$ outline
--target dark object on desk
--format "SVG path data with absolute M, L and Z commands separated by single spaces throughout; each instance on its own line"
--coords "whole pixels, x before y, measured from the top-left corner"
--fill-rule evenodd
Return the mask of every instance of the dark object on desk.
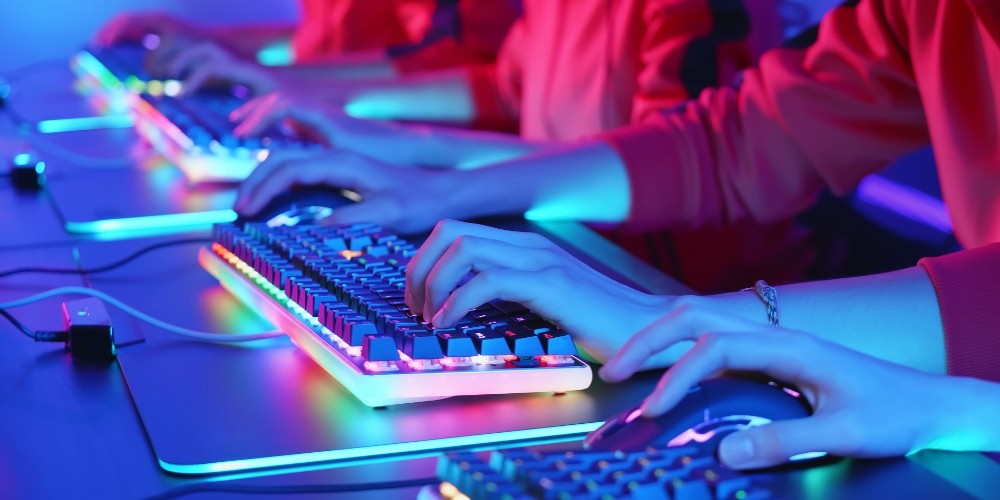
M 602 426 L 588 435 L 584 443 L 588 449 L 598 451 L 618 451 L 629 452 L 642 450 L 649 446 L 659 448 L 700 444 L 709 446 L 713 452 L 724 435 L 747 428 L 766 424 L 772 421 L 808 417 L 811 413 L 804 396 L 774 384 L 738 378 L 725 377 L 704 381 L 690 389 L 687 394 L 672 410 L 656 418 L 643 418 L 638 407 L 631 408 L 611 418 Z
M 9 160 L 10 174 L 11 180 L 15 188 L 23 190 L 39 190 L 45 183 L 45 162 L 41 160 L 33 154 L 27 152 L 24 152 L 13 155 Z
M 235 222 L 236 226 L 241 226 L 245 223 L 263 222 L 272 227 L 281 226 L 291 226 L 301 224 L 314 224 L 329 215 L 334 209 L 348 205 L 354 202 L 347 196 L 355 196 L 351 193 L 343 192 L 328 188 L 314 187 L 304 187 L 291 190 L 273 199 L 254 215 L 239 215 Z
M 65 330 L 68 335 L 66 345 L 75 360 L 98 362 L 107 362 L 114 358 L 116 354 L 112 325 L 106 309 L 102 301 L 96 298 L 87 298 L 62 303 L 62 308 Z

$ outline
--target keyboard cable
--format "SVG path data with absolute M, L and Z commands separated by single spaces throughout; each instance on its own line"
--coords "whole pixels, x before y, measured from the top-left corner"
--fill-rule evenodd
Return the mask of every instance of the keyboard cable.
M 98 298 L 132 316 L 149 324 L 175 334 L 202 341 L 232 343 L 267 339 L 285 336 L 285 332 L 277 331 L 269 331 L 257 333 L 235 334 L 199 331 L 171 324 L 149 315 L 130 306 L 109 294 L 93 289 L 77 286 L 67 286 L 52 289 L 24 298 L 0 304 L 0 310 L 6 310 L 41 301 L 53 297 L 67 295 L 82 295 Z M 8 314 L 3 314 L 9 320 L 14 318 Z M 47 339 L 39 339 L 30 334 L 28 335 L 39 340 L 49 340 Z M 15 325 L 20 324 L 15 319 Z

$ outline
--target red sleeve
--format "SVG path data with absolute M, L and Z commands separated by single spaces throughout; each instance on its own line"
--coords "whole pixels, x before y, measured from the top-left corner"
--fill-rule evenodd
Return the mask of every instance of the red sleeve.
M 702 225 L 750 218 L 764 222 L 784 219 L 808 207 L 824 185 L 839 194 L 849 192 L 865 176 L 899 156 L 929 143 L 920 96 L 915 84 L 906 47 L 906 18 L 899 2 L 888 0 L 860 0 L 856 5 L 837 7 L 823 19 L 816 42 L 809 50 L 777 49 L 762 56 L 759 68 L 745 71 L 739 87 L 705 90 L 699 98 L 669 112 L 657 114 L 645 122 L 604 135 L 621 156 L 630 177 L 632 205 L 628 223 L 638 229 Z
M 299 63 L 317 60 L 327 56 L 346 52 L 379 49 L 383 49 L 388 46 L 410 42 L 409 35 L 398 14 L 397 2 L 392 0 L 301 0 L 302 20 L 293 36 L 292 43 L 295 61 Z
M 631 122 L 636 123 L 646 119 L 656 112 L 698 95 L 702 90 L 732 81 L 739 71 L 754 65 L 762 52 L 779 45 L 781 41 L 781 28 L 774 0 L 755 0 L 751 2 L 707 2 L 703 0 L 655 0 L 645 3 L 642 14 L 643 31 L 639 46 L 640 69 L 636 78 L 636 91 L 633 101 Z
M 457 5 L 438 8 L 433 23 L 422 41 L 406 46 L 389 49 L 393 65 L 400 74 L 478 64 L 494 63 L 506 35 L 520 14 L 515 2 L 508 0 L 460 0 Z
M 953 375 L 974 377 L 996 382 L 1000 382 L 1000 292 L 1000 243 L 938 257 L 922 259 L 919 263 L 927 272 L 931 279 L 937 295 L 945 337 L 948 373 Z
M 478 128 L 485 128 L 499 130 L 517 130 L 520 114 L 521 85 L 522 79 L 521 51 L 525 49 L 525 25 L 523 20 L 518 20 L 507 34 L 495 64 L 469 66 L 467 71 L 469 86 L 471 92 L 475 113 L 472 125 Z

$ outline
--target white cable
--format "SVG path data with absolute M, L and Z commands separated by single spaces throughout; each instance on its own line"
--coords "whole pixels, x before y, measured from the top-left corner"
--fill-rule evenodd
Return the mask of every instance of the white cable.
M 18 307 L 43 300 L 51 297 L 63 295 L 85 295 L 98 298 L 141 320 L 170 332 L 199 340 L 215 342 L 240 342 L 272 338 L 284 336 L 284 332 L 274 331 L 250 334 L 228 334 L 197 331 L 170 324 L 142 312 L 101 291 L 78 286 L 68 286 L 53 289 L 20 299 L 0 304 L 0 308 L 6 309 Z

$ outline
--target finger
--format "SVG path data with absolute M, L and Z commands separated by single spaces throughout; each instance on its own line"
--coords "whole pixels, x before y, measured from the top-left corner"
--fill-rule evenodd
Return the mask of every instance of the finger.
M 241 121 L 247 116 L 253 113 L 258 108 L 262 106 L 269 106 L 280 97 L 277 92 L 273 92 L 264 95 L 253 97 L 230 113 L 229 118 L 230 121 L 235 122 Z
M 289 113 L 287 105 L 281 100 L 274 100 L 258 107 L 252 110 L 243 117 L 241 121 L 234 129 L 234 134 L 238 137 L 250 137 L 258 134 L 263 130 L 272 124 L 287 117 Z
M 451 293 L 443 306 L 430 321 L 436 327 L 443 328 L 452 326 L 467 314 L 469 310 L 494 299 L 518 302 L 530 306 L 534 299 L 545 294 L 547 289 L 547 283 L 540 283 L 540 286 L 525 286 L 525 284 L 537 280 L 538 276 L 537 271 L 525 271 L 497 266 L 479 273 Z
M 368 177 L 359 174 L 360 170 L 351 155 L 340 153 L 328 154 L 286 160 L 269 172 L 247 196 L 245 207 L 246 213 L 255 213 L 265 206 L 271 199 L 297 185 L 324 185 L 336 188 L 342 187 L 364 193 L 367 187 Z
M 661 379 L 655 390 L 646 399 L 642 406 L 644 416 L 657 416 L 672 408 L 686 393 L 688 389 L 709 376 L 722 370 L 739 370 L 761 372 L 791 383 L 812 382 L 808 379 L 803 380 L 801 374 L 806 372 L 806 365 L 817 363 L 811 351 L 803 347 L 804 343 L 800 342 L 807 334 L 782 330 L 764 332 L 712 332 L 701 335 L 697 343 L 674 364 Z
M 427 319 L 433 318 L 452 292 L 470 272 L 477 273 L 492 269 L 509 269 L 523 271 L 536 271 L 554 264 L 552 254 L 540 249 L 526 248 L 498 240 L 466 235 L 457 237 L 431 269 L 424 284 L 424 307 L 422 311 L 423 317 Z M 471 306 L 477 308 L 482 303 Z M 415 282 L 413 286 L 421 286 Z
M 769 467 L 786 463 L 790 458 L 804 453 L 817 452 L 828 452 L 841 455 L 842 430 L 837 417 L 830 415 L 819 415 L 806 418 L 777 421 L 759 427 L 755 427 L 728 435 L 719 444 L 719 458 L 722 463 L 731 469 L 752 469 Z
M 389 206 L 389 202 L 384 198 L 375 197 L 361 202 L 347 205 L 337 208 L 327 217 L 318 222 L 323 226 L 336 225 L 348 225 L 363 222 L 372 222 L 388 228 L 392 225 L 386 222 L 390 220 L 393 209 Z
M 691 305 L 690 301 L 699 301 L 697 297 L 684 297 L 677 300 L 686 302 L 679 304 L 671 311 L 635 335 L 602 367 L 600 374 L 603 379 L 610 382 L 616 382 L 626 379 L 636 372 L 648 358 L 680 341 L 695 340 L 701 332 L 719 330 L 726 331 L 733 330 L 754 331 L 761 325 L 751 323 L 729 314 L 722 313 L 700 305 Z
M 235 200 L 233 209 L 242 214 L 251 215 L 257 212 L 249 212 L 246 205 L 250 197 L 251 193 L 255 192 L 260 184 L 266 180 L 272 171 L 280 167 L 286 160 L 307 156 L 298 152 L 294 152 L 285 150 L 272 150 L 264 161 L 262 161 L 240 185 L 238 189 L 236 201 Z
M 430 271 L 441 258 L 457 237 L 464 235 L 473 236 L 508 242 L 512 244 L 530 247 L 539 247 L 545 239 L 531 233 L 523 233 L 498 229 L 481 225 L 457 221 L 448 219 L 440 221 L 411 260 L 407 266 L 406 285 L 406 302 L 410 309 L 416 312 L 424 310 L 424 284 Z
M 187 78 L 183 81 L 182 88 L 182 95 L 191 95 L 202 89 L 207 81 L 215 76 L 215 70 L 211 65 L 206 64 L 197 66 L 189 72 Z

